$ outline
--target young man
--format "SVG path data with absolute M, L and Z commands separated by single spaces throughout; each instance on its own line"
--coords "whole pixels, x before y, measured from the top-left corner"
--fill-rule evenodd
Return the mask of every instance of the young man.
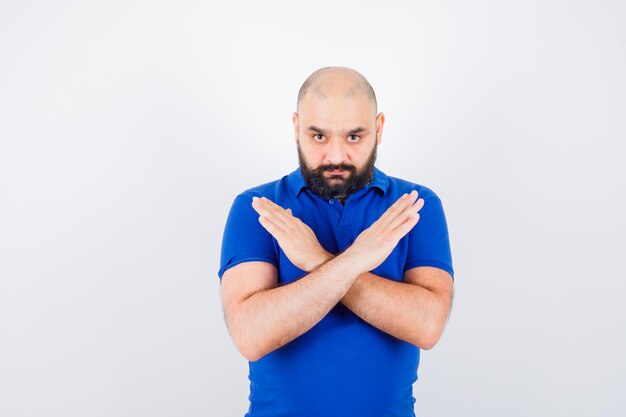
M 440 198 L 427 187 L 387 175 L 375 167 L 377 145 L 381 143 L 384 115 L 378 112 L 373 88 L 359 72 L 343 67 L 325 67 L 314 72 L 301 87 L 293 120 L 300 167 L 282 178 L 247 190 L 235 197 L 224 230 L 219 274 L 226 324 L 237 348 L 250 363 L 250 406 L 246 416 L 358 417 L 414 416 L 412 385 L 416 380 L 420 349 L 430 349 L 438 342 L 447 321 L 453 298 L 453 269 L 446 221 Z

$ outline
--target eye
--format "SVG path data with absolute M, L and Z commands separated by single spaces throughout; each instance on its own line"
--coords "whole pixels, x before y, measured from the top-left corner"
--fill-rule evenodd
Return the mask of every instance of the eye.
M 313 136 L 313 137 L 316 141 L 318 137 L 322 139 L 323 139 L 323 135 L 319 134 L 317 134 Z
M 361 138 L 357 135 L 349 135 L 348 137 L 350 142 L 356 142 Z M 355 139 L 350 139 L 353 138 Z

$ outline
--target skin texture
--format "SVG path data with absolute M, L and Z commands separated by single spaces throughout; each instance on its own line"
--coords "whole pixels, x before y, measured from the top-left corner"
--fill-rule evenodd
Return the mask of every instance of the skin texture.
M 329 254 L 320 244 L 312 230 L 292 213 L 264 197 L 253 199 L 252 206 L 259 214 L 259 222 L 277 241 L 291 262 L 309 274 L 291 283 L 279 286 L 277 280 L 278 272 L 273 265 L 263 262 L 244 262 L 226 271 L 222 278 L 221 290 L 226 323 L 237 348 L 249 361 L 255 361 L 299 336 L 317 324 L 340 301 L 365 321 L 391 335 L 425 349 L 431 349 L 440 338 L 448 318 L 453 298 L 453 280 L 448 272 L 432 267 L 416 267 L 405 272 L 404 282 L 392 281 L 369 272 L 383 262 L 400 240 L 419 220 L 419 211 L 425 202 L 414 192 L 397 200 L 371 227 L 363 231 L 348 249 L 338 255 Z M 376 112 L 376 104 L 364 86 L 360 74 L 347 68 L 337 67 L 316 71 L 305 94 L 299 96 L 298 111 L 293 114 L 294 133 L 304 162 L 309 169 L 340 165 L 354 167 L 355 172 L 362 172 L 375 147 L 381 142 L 384 115 Z M 343 184 L 353 172 L 346 171 L 339 174 L 324 173 L 329 185 Z M 365 129 L 356 134 L 350 131 L 358 127 Z
M 346 170 L 340 174 L 332 174 L 329 170 L 343 166 L 351 166 L 358 173 L 362 173 L 367 161 L 372 155 L 376 146 L 381 143 L 385 118 L 383 113 L 376 114 L 376 102 L 369 93 L 362 75 L 350 69 L 340 67 L 315 71 L 307 81 L 313 80 L 306 93 L 299 96 L 298 107 L 301 111 L 293 113 L 292 118 L 295 138 L 298 148 L 300 162 L 306 177 L 306 172 L 320 167 L 329 169 L 324 174 L 329 186 L 340 186 L 356 174 Z M 365 129 L 356 133 L 353 129 Z M 339 200 L 345 203 L 345 197 Z M 373 175 L 371 167 L 369 176 Z

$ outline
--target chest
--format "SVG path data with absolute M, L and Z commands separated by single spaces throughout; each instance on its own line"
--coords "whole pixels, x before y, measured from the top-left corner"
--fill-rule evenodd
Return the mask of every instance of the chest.
M 369 227 L 388 209 L 389 205 L 385 200 L 372 195 L 351 195 L 343 205 L 337 200 L 325 200 L 318 197 L 307 195 L 300 199 L 281 203 L 284 208 L 291 208 L 293 215 L 299 218 L 312 229 L 323 248 L 329 252 L 335 254 L 342 252 L 352 244 L 361 232 Z M 384 262 L 370 272 L 397 281 L 402 281 L 405 262 L 407 258 L 408 241 L 406 235 L 398 244 Z M 274 245 L 279 263 L 279 283 L 286 284 L 305 276 L 307 272 L 301 270 L 291 263 L 278 244 L 274 239 Z

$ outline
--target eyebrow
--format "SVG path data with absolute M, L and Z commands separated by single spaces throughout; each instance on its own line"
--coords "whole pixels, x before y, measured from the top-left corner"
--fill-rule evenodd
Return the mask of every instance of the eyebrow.
M 360 126 L 347 131 L 342 132 L 348 135 L 352 135 L 354 134 L 367 132 L 367 129 L 364 127 L 360 127 Z M 324 134 L 328 132 L 324 129 L 312 125 L 308 127 L 308 131 L 313 131 L 322 134 Z

